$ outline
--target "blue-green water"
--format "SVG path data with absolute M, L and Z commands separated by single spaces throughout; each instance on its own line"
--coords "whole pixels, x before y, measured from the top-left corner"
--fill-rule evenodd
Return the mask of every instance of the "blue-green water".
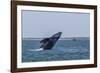
M 58 40 L 56 44 L 53 48 L 52 50 L 48 50 L 34 51 L 35 49 L 39 49 L 41 44 L 40 45 L 40 40 L 28 39 L 23 39 L 22 42 L 22 62 L 32 62 L 47 61 L 53 61 L 68 60 L 80 60 L 89 59 L 90 57 L 90 44 L 89 39 L 85 39 L 77 40 L 75 41 L 66 39 L 62 40 Z

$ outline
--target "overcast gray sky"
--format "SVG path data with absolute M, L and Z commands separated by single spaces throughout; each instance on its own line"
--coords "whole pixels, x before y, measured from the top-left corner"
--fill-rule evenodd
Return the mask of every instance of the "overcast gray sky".
M 62 38 L 69 37 L 89 37 L 90 29 L 90 14 L 88 13 L 78 13 L 72 12 L 74 13 L 68 12 L 70 13 L 64 12 L 52 12 L 40 11 L 36 11 L 22 10 L 22 37 L 25 38 L 42 38 L 49 37 L 58 32 L 62 32 L 62 36 L 61 36 Z

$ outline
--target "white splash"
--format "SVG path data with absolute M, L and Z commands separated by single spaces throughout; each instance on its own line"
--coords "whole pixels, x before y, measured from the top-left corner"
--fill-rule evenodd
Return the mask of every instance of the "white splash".
M 44 48 L 41 48 L 37 49 L 31 49 L 28 51 L 42 51 L 43 49 Z

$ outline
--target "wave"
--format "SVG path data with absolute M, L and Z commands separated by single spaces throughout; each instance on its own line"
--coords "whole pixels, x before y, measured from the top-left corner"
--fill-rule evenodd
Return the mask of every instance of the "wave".
M 64 48 L 62 47 L 56 47 L 58 48 L 54 48 L 50 50 L 46 50 L 44 51 L 44 49 L 42 48 L 34 49 L 30 49 L 27 51 L 33 52 L 38 51 L 50 52 L 61 52 L 72 53 L 81 52 L 79 53 L 84 52 L 88 52 L 89 50 L 89 49 L 82 47 L 83 48 L 75 47 Z
M 70 47 L 68 48 L 58 47 L 53 49 L 55 51 L 67 52 L 70 53 L 83 52 L 88 52 L 90 50 L 84 47 Z

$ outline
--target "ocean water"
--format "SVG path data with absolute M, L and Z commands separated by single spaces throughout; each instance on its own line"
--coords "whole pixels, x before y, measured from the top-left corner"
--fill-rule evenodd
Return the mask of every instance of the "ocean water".
M 54 47 L 53 46 L 52 50 L 37 50 L 39 49 L 41 44 L 40 43 L 40 39 L 23 39 L 22 42 L 22 62 L 33 62 L 48 61 L 56 61 L 71 60 L 82 60 L 89 59 L 90 57 L 90 41 L 87 37 L 87 39 L 79 39 L 75 40 L 69 39 L 62 39 L 58 40 Z

